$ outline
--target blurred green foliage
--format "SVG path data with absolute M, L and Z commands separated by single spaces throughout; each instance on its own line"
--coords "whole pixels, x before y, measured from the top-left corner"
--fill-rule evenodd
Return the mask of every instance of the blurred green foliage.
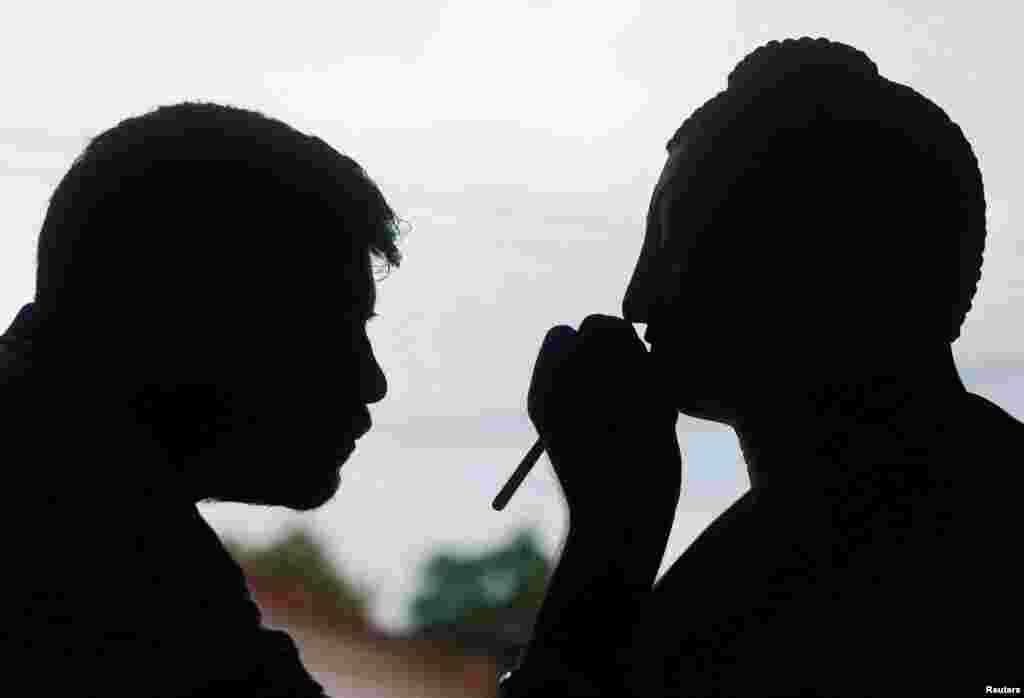
M 412 602 L 411 613 L 414 624 L 420 629 L 442 626 L 463 631 L 491 631 L 500 635 L 502 625 L 531 623 L 543 599 L 551 569 L 550 563 L 543 555 L 532 531 L 523 530 L 510 543 L 481 555 L 460 555 L 447 551 L 438 552 L 423 567 L 421 589 Z
M 224 546 L 251 579 L 273 580 L 277 582 L 293 584 L 318 602 L 318 607 L 327 604 L 340 609 L 357 610 L 363 616 L 370 599 L 369 591 L 359 587 L 348 580 L 341 574 L 325 552 L 323 544 L 304 529 L 293 526 L 284 537 L 267 546 L 253 546 L 229 539 L 224 539 Z

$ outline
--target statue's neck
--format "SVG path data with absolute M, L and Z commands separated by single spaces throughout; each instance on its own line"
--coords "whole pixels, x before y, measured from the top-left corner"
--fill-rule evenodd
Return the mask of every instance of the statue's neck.
M 934 357 L 906 370 L 896 370 L 849 373 L 843 378 L 814 385 L 797 386 L 776 400 L 765 401 L 744 415 L 735 428 L 750 474 L 752 488 L 774 483 L 798 484 L 805 480 L 818 480 L 840 475 L 846 469 L 867 466 L 878 460 L 898 461 L 912 458 L 940 442 L 948 421 L 954 417 L 949 413 L 966 393 L 950 353 L 948 357 Z

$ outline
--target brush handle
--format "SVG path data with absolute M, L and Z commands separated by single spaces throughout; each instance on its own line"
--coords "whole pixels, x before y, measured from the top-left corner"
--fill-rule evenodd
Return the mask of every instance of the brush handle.
M 511 497 L 519 487 L 545 450 L 544 441 L 542 437 L 537 440 L 524 457 L 509 479 L 500 491 L 492 503 L 493 510 L 502 511 Z

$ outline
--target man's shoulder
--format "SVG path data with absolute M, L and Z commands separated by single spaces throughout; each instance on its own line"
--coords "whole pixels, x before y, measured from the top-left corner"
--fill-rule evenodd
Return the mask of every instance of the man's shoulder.
M 67 655 L 86 672 L 75 679 L 84 685 L 103 684 L 109 695 L 122 695 L 120 688 L 144 682 L 146 695 L 160 695 L 163 688 L 171 695 L 208 695 L 198 687 L 217 684 L 223 694 L 241 692 L 261 696 L 268 687 L 280 687 L 280 694 L 321 695 L 321 689 L 304 668 L 296 646 L 286 632 L 264 627 L 259 610 L 248 591 L 244 574 L 194 505 L 150 501 L 148 506 L 130 506 L 133 516 L 122 521 L 119 535 L 87 544 L 84 532 L 51 565 L 36 568 L 25 617 L 14 618 L 14 626 L 24 642 L 23 656 L 26 663 L 39 663 L 56 654 Z M 149 685 L 153 676 L 162 677 L 160 686 Z M 113 536 L 118 528 L 104 525 L 102 529 Z M 59 622 L 62 633 L 49 631 Z

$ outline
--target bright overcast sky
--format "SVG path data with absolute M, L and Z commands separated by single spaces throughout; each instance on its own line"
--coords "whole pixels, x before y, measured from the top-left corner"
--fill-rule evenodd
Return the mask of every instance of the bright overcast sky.
M 314 524 L 350 573 L 378 585 L 381 622 L 400 623 L 400 601 L 414 586 L 415 563 L 436 543 L 482 545 L 500 540 L 521 524 L 537 525 L 552 553 L 565 523 L 550 473 L 539 469 L 502 515 L 490 512 L 489 501 L 534 436 L 522 412 L 533 358 L 546 328 L 597 312 L 618 315 L 625 283 L 638 255 L 648 197 L 664 161 L 664 143 L 687 114 L 725 86 L 726 75 L 739 59 L 768 40 L 809 35 L 841 40 L 867 52 L 886 77 L 909 84 L 938 103 L 963 129 L 980 160 L 986 191 L 989 235 L 979 294 L 954 350 L 967 384 L 1024 418 L 1024 334 L 1018 330 L 1024 305 L 1024 233 L 1011 223 L 1022 153 L 1018 34 L 1022 13 L 1016 3 L 925 1 L 654 2 L 514 1 L 277 3 L 237 2 L 114 3 L 94 1 L 75 3 L 26 2 L 6 11 L 0 57 L 4 99 L 0 117 L 0 322 L 6 323 L 34 293 L 34 248 L 48 196 L 88 138 L 125 117 L 185 99 L 212 100 L 260 110 L 320 136 L 362 163 L 412 229 L 403 244 L 405 263 L 380 285 L 378 311 L 369 333 L 391 386 L 387 399 L 371 408 L 377 425 L 346 467 L 344 489 L 324 510 L 303 516 L 236 505 L 202 506 L 219 531 L 265 538 L 287 520 Z M 670 558 L 747 485 L 731 432 L 686 419 L 681 425 L 689 478 Z M 298 244 L 301 231 L 281 230 Z

